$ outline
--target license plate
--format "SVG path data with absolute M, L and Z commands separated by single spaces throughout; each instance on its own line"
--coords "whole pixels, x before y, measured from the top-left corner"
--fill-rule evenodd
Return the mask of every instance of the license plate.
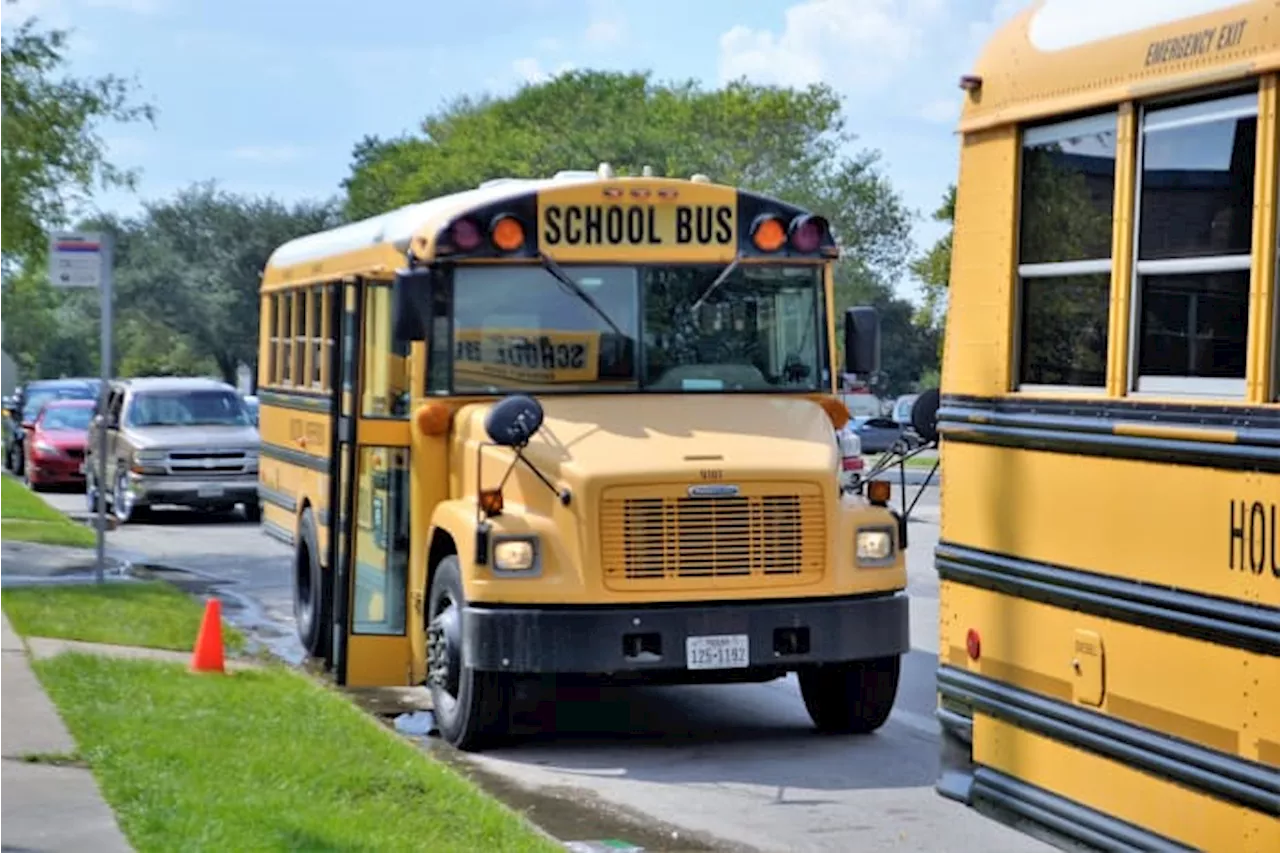
M 220 486 L 202 486 L 197 488 L 197 496 L 204 498 L 218 497 L 222 496 L 224 492 L 224 488 Z
M 744 634 L 729 635 L 695 636 L 686 638 L 686 657 L 688 669 L 695 670 L 741 668 L 749 666 L 750 661 L 748 636 Z

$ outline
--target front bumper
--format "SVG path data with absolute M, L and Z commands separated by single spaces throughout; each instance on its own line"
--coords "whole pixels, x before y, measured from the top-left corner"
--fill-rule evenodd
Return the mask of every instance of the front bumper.
M 258 474 L 254 473 L 232 478 L 225 477 L 208 479 L 170 476 L 140 475 L 130 474 L 129 487 L 138 505 L 163 504 L 196 507 L 242 503 L 250 504 L 258 502 Z
M 812 664 L 847 662 L 902 654 L 910 650 L 907 594 L 903 592 L 831 599 L 623 607 L 512 607 L 481 604 L 468 605 L 463 622 L 463 663 L 484 672 L 604 674 L 682 671 L 712 677 L 727 670 L 690 670 L 686 658 L 686 639 L 712 635 L 747 635 L 748 664 L 738 669 L 792 669 Z

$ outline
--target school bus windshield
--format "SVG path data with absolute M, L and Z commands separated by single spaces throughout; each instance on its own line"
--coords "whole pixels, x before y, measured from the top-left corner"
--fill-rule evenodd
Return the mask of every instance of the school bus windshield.
M 557 269 L 579 286 L 573 289 L 542 266 L 466 266 L 455 269 L 453 293 L 453 393 L 502 393 L 509 390 L 711 392 L 820 390 L 826 378 L 822 270 L 818 265 L 756 265 L 737 266 L 717 284 L 725 270 L 723 265 L 566 266 Z

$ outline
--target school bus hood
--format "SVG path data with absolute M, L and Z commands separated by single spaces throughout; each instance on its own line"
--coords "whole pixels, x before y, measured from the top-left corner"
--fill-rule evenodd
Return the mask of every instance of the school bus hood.
M 836 475 L 838 453 L 833 426 L 825 411 L 812 400 L 799 397 L 659 395 L 598 396 L 586 397 L 539 397 L 545 413 L 543 427 L 525 450 L 526 457 L 553 481 L 575 488 L 608 482 L 679 480 L 693 482 L 721 479 L 731 483 L 746 480 L 819 480 Z M 470 487 L 474 488 L 476 444 L 487 439 L 483 424 L 490 405 L 478 404 L 460 409 L 454 424 L 465 455 L 457 460 Z M 489 448 L 485 454 L 483 477 L 485 486 L 495 485 L 512 456 L 507 448 Z M 532 475 L 521 465 L 512 476 L 523 480 Z

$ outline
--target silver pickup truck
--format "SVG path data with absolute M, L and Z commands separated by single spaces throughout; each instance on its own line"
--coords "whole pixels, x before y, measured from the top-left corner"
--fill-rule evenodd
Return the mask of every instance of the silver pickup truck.
M 247 518 L 255 523 L 262 518 L 258 492 L 259 433 L 242 398 L 232 386 L 212 379 L 188 377 L 157 377 L 112 380 L 106 396 L 106 409 L 90 428 L 86 451 L 86 493 L 90 508 L 95 508 L 99 488 L 105 489 L 108 504 L 118 523 L 125 524 L 155 505 L 178 505 L 209 512 L 223 512 L 242 504 Z M 99 429 L 107 430 L 107 480 L 98 483 Z

